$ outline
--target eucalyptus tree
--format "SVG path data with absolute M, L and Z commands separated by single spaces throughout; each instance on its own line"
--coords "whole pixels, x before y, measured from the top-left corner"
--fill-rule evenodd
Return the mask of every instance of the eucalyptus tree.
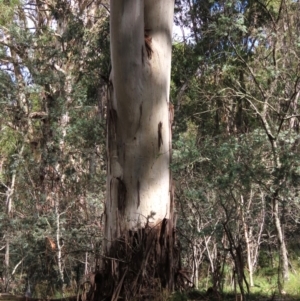
M 157 287 L 166 288 L 170 291 L 174 289 L 177 258 L 174 235 L 174 205 L 171 173 L 169 168 L 171 157 L 171 126 L 173 118 L 173 111 L 169 99 L 171 63 L 172 34 L 174 1 L 145 0 L 141 1 L 130 0 L 128 1 L 111 1 L 110 21 L 112 70 L 110 78 L 110 94 L 107 112 L 108 123 L 107 142 L 108 165 L 107 170 L 107 198 L 105 208 L 105 233 L 102 284 L 97 284 L 97 290 L 94 298 L 104 293 L 110 296 L 111 300 L 117 300 L 120 295 L 127 300 L 149 294 L 157 293 Z

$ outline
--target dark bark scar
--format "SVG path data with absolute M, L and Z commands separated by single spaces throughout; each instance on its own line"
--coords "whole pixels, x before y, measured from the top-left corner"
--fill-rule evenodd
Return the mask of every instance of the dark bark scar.
M 126 186 L 122 179 L 119 177 L 117 178 L 118 182 L 118 210 L 123 213 L 124 213 L 125 207 L 126 197 L 127 191 Z
M 140 182 L 138 179 L 137 184 L 137 199 L 138 203 L 137 204 L 137 208 L 139 208 L 140 204 Z
M 162 130 L 162 126 L 163 126 L 162 122 L 159 122 L 158 127 L 158 146 L 159 150 L 162 144 L 163 145 Z
M 138 126 L 139 128 L 141 124 L 142 115 L 143 111 L 142 104 L 143 106 L 143 101 L 140 105 L 139 110 L 140 113 Z
M 167 224 L 168 222 L 166 218 L 164 218 L 162 222 L 160 234 L 159 239 L 159 243 L 161 247 L 161 249 L 165 249 L 164 248 L 166 245 L 166 232 Z
M 145 46 L 148 58 L 149 59 L 153 58 L 152 57 L 153 50 L 152 49 L 152 38 L 149 33 L 152 30 L 146 29 L 145 28 L 144 38 L 145 42 Z

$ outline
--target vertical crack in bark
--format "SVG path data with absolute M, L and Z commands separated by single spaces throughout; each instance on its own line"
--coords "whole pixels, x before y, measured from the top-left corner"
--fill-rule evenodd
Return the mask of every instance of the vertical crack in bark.
M 142 63 L 144 66 L 144 45 L 142 45 L 141 49 L 141 53 Z
M 139 208 L 140 204 L 140 182 L 138 179 L 137 184 L 137 197 L 138 203 L 137 204 L 137 208 Z
M 118 177 L 117 179 L 119 183 L 118 184 L 118 210 L 123 214 L 124 214 L 126 198 L 127 191 L 126 186 L 122 179 Z
M 158 145 L 159 151 L 161 146 L 162 145 L 163 145 L 162 130 L 162 126 L 163 126 L 162 122 L 159 122 L 158 127 Z
M 111 108 L 110 110 L 109 119 L 109 125 L 111 126 L 110 129 L 110 135 L 111 133 L 113 137 L 116 138 L 116 133 L 117 117 L 117 113 L 115 109 Z
M 135 136 L 136 134 L 141 126 L 142 117 L 143 113 L 143 100 L 140 104 L 139 109 L 139 118 L 138 125 L 137 125 Z M 136 140 L 136 135 L 134 138 L 134 140 Z
M 143 106 L 143 101 L 140 105 L 139 109 L 140 113 L 139 122 L 139 127 L 140 127 L 142 116 L 143 111 L 142 104 Z

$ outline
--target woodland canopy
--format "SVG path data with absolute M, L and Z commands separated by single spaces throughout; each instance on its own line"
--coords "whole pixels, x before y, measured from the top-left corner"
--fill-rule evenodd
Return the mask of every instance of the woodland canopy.
M 300 111 L 300 2 L 289 0 L 207 1 L 175 0 L 172 52 L 170 99 L 174 112 L 172 127 L 172 161 L 170 165 L 175 189 L 176 238 L 181 255 L 181 280 L 176 283 L 176 290 L 185 291 L 192 288 L 213 293 L 215 297 L 231 291 L 245 296 L 249 293 L 300 295 L 297 275 L 300 271 L 300 195 L 300 138 L 299 133 Z M 111 67 L 110 52 L 110 5 L 108 0 L 46 0 L 0 0 L 0 286 L 0 291 L 23 296 L 28 290 L 36 298 L 52 298 L 76 294 L 89 275 L 97 270 L 103 257 L 104 207 L 106 196 L 107 155 L 106 148 L 108 107 L 107 102 Z

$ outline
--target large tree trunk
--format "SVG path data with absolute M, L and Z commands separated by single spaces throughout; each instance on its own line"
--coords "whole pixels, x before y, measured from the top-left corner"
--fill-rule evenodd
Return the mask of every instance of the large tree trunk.
M 103 249 L 105 255 L 102 265 L 102 270 L 95 279 L 97 283 L 93 299 L 102 294 L 110 300 L 117 300 L 119 296 L 126 300 L 147 295 L 151 298 L 151 294 L 158 292 L 160 288 L 173 289 L 179 261 L 174 259 L 178 253 L 175 247 L 174 233 L 172 180 L 169 167 L 171 158 L 171 125 L 173 117 L 169 104 L 169 95 L 171 60 L 171 46 L 174 0 L 128 0 L 126 1 L 111 1 L 111 47 L 112 69 L 109 101 L 107 115 L 108 126 L 107 141 L 108 164 L 107 171 L 107 198 L 105 212 L 105 237 Z
M 170 215 L 170 175 L 169 166 L 170 162 L 171 142 L 169 112 L 169 93 L 171 58 L 171 31 L 173 18 L 173 1 L 145 0 L 147 1 L 126 0 L 128 1 L 111 1 L 111 13 L 112 97 L 110 101 L 108 113 L 108 172 L 106 218 L 106 252 L 110 249 L 111 243 L 126 231 L 145 227 L 147 223 L 155 226 Z M 147 31 L 148 41 L 146 46 L 144 29 Z

